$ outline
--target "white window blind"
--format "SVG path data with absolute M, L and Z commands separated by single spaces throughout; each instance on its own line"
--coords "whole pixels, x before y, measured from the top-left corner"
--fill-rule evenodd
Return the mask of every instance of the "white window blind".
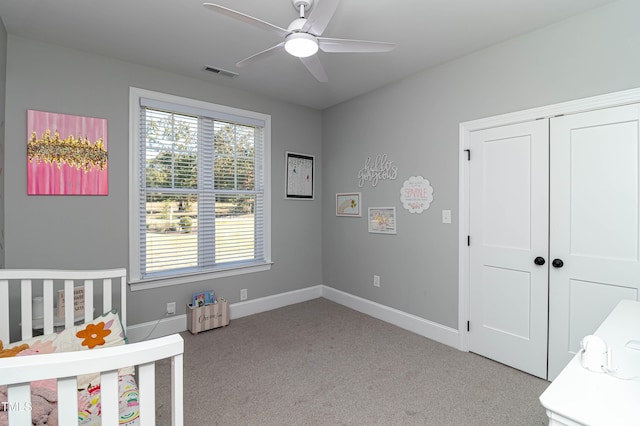
M 137 209 L 137 246 L 136 268 L 132 268 L 132 279 L 142 281 L 248 267 L 268 263 L 267 216 L 265 165 L 265 120 L 210 108 L 141 97 L 139 103 Z

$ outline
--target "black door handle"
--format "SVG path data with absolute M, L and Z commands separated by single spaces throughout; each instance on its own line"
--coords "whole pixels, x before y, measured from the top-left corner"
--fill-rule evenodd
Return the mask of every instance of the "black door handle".
M 542 257 L 536 257 L 534 261 L 535 264 L 539 266 L 541 266 L 545 264 L 545 259 Z
M 563 267 L 564 264 L 562 260 L 560 259 L 554 259 L 552 262 L 552 266 L 556 268 L 560 268 Z

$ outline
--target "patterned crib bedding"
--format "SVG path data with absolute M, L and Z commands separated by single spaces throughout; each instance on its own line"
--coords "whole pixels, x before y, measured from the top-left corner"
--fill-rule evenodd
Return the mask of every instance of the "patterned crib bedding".
M 37 425 L 59 425 L 58 420 L 56 386 L 55 380 L 32 382 L 32 394 L 31 398 L 32 424 Z M 128 426 L 136 426 L 140 424 L 139 417 L 139 395 L 135 378 L 131 375 L 119 376 L 118 390 L 119 398 L 119 425 Z M 78 426 L 101 426 L 101 389 L 99 384 L 78 392 Z M 6 387 L 0 387 L 0 426 L 8 426 Z
M 0 340 L 0 358 L 19 356 L 27 356 L 59 352 L 72 352 L 124 345 L 126 340 L 117 311 L 112 310 L 86 324 L 68 328 L 60 332 L 24 340 L 4 345 Z M 31 383 L 33 425 L 51 425 L 58 426 L 57 405 L 57 387 L 55 378 Z M 99 383 L 100 373 L 77 376 L 78 392 L 79 425 L 101 425 L 100 385 L 93 385 Z M 119 370 L 119 392 L 120 398 L 119 409 L 120 425 L 139 425 L 138 387 L 133 376 L 134 368 L 128 367 Z M 0 387 L 0 426 L 4 426 L 8 423 L 6 405 L 6 387 Z
M 130 426 L 139 425 L 139 396 L 137 384 L 134 377 L 130 375 L 119 376 L 119 382 L 118 386 L 119 394 L 119 425 Z M 100 385 L 88 387 L 88 389 L 79 392 L 79 403 L 78 424 L 81 426 L 101 426 L 101 420 Z

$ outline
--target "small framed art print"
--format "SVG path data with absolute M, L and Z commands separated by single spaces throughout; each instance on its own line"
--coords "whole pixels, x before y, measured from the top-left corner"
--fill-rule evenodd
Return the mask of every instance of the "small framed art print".
M 368 233 L 397 234 L 396 225 L 396 211 L 395 207 L 373 207 L 368 209 Z
M 336 216 L 353 217 L 361 217 L 361 193 L 336 193 Z

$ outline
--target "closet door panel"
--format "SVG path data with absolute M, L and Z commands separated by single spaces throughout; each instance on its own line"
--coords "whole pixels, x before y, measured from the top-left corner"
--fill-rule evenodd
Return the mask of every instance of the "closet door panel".
M 569 183 L 570 219 L 569 248 L 571 255 L 595 258 L 607 258 L 632 261 L 638 260 L 638 123 L 632 121 L 579 128 L 572 130 L 570 134 Z
M 548 235 L 548 121 L 543 120 L 472 132 L 471 139 L 472 160 L 470 166 L 470 321 L 469 342 L 471 351 L 541 377 L 546 377 L 547 333 L 547 284 L 548 264 L 536 265 L 533 260 L 537 257 L 547 258 Z
M 551 122 L 550 181 L 550 258 L 562 260 L 563 266 L 550 268 L 549 307 L 549 379 L 553 379 L 577 352 L 581 338 L 593 332 L 621 299 L 629 298 L 637 300 L 640 281 L 640 225 L 639 202 L 640 180 L 640 108 L 637 104 L 553 118 Z

